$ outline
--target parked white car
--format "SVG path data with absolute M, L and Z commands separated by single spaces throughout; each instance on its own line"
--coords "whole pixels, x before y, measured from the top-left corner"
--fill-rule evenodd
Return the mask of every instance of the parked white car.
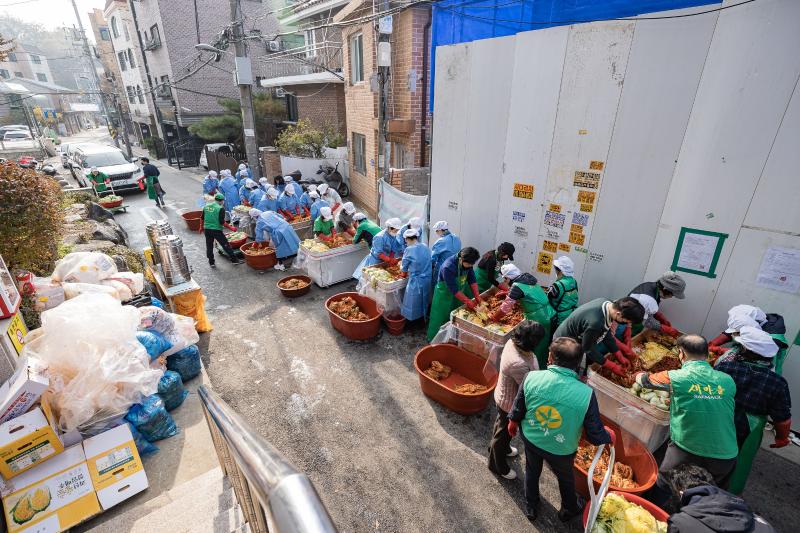
M 79 145 L 74 151 L 71 163 L 71 173 L 81 186 L 89 186 L 86 175 L 92 167 L 97 167 L 99 171 L 109 176 L 115 191 L 132 190 L 139 190 L 138 180 L 143 176 L 141 168 L 136 164 L 139 158 L 133 158 L 130 162 L 122 151 L 114 147 L 97 145 Z
M 200 154 L 199 161 L 200 166 L 206 170 L 208 170 L 208 163 L 206 154 L 206 150 L 226 153 L 230 154 L 234 149 L 232 145 L 225 143 L 212 143 L 204 145 L 202 149 Z

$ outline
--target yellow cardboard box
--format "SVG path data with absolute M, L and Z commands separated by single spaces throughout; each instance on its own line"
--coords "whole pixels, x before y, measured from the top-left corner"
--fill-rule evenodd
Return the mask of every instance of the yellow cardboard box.
M 0 472 L 6 480 L 10 479 L 30 469 L 53 456 L 62 452 L 64 448 L 54 429 L 50 419 L 37 407 L 27 413 L 17 417 L 0 425 Z
M 64 531 L 100 513 L 100 508 L 91 480 L 82 446 L 76 445 L 10 481 L 5 484 L 5 491 L 2 500 L 5 511 L 5 518 L 9 533 L 25 532 L 46 533 L 55 533 Z
M 148 487 L 147 477 L 130 430 L 126 423 L 84 440 L 83 445 L 88 466 L 99 501 L 104 511 L 142 491 Z

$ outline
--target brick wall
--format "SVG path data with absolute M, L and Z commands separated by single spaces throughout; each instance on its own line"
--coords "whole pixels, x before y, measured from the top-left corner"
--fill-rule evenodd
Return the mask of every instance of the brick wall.
M 390 171 L 390 182 L 392 186 L 406 193 L 416 195 L 423 196 L 428 194 L 428 187 L 430 172 L 430 168 L 412 168 L 402 169 L 392 168 Z
M 345 91 L 343 83 L 328 83 L 326 84 L 314 84 L 289 86 L 285 88 L 297 97 L 298 118 L 308 120 L 317 127 L 322 128 L 332 127 L 338 130 L 342 135 L 346 135 Z

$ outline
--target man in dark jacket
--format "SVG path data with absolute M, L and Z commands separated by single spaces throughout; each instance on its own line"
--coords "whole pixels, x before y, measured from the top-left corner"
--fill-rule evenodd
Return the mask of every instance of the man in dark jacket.
M 716 487 L 711 474 L 702 467 L 692 464 L 683 464 L 672 470 L 669 475 L 673 495 L 678 502 L 679 510 L 668 518 L 668 533 L 774 533 L 775 529 L 761 517 L 753 513 L 742 498 Z

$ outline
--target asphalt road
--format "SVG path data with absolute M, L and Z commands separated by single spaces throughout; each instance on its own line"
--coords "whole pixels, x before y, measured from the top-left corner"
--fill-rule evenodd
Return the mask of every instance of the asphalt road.
M 350 342 L 332 329 L 323 303 L 330 295 L 352 289 L 354 283 L 346 282 L 329 289 L 313 288 L 308 295 L 294 301 L 283 298 L 274 284 L 284 273 L 272 271 L 262 274 L 219 257 L 215 271 L 206 264 L 203 235 L 188 232 L 179 214 L 195 208 L 201 192 L 199 170 L 178 172 L 159 162 L 167 205 L 162 211 L 142 193 L 126 196 L 129 211 L 116 219 L 128 231 L 133 248 L 146 246 L 145 222 L 166 216 L 182 239 L 194 276 L 204 290 L 215 331 L 202 336 L 203 359 L 214 388 L 267 439 L 312 479 L 340 531 L 581 531 L 578 521 L 565 528 L 555 516 L 560 503 L 553 475 L 546 468 L 541 483 L 544 503 L 540 517 L 533 526 L 524 518 L 523 480 L 499 480 L 486 469 L 486 451 L 495 408 L 473 417 L 455 415 L 422 395 L 413 365 L 414 354 L 425 342 L 422 327 L 395 338 L 384 332 L 375 342 Z M 794 462 L 762 449 L 746 494 L 749 502 L 781 531 L 794 530 L 792 502 L 800 487 L 800 467 Z M 523 474 L 524 458 L 512 461 L 517 474 Z

